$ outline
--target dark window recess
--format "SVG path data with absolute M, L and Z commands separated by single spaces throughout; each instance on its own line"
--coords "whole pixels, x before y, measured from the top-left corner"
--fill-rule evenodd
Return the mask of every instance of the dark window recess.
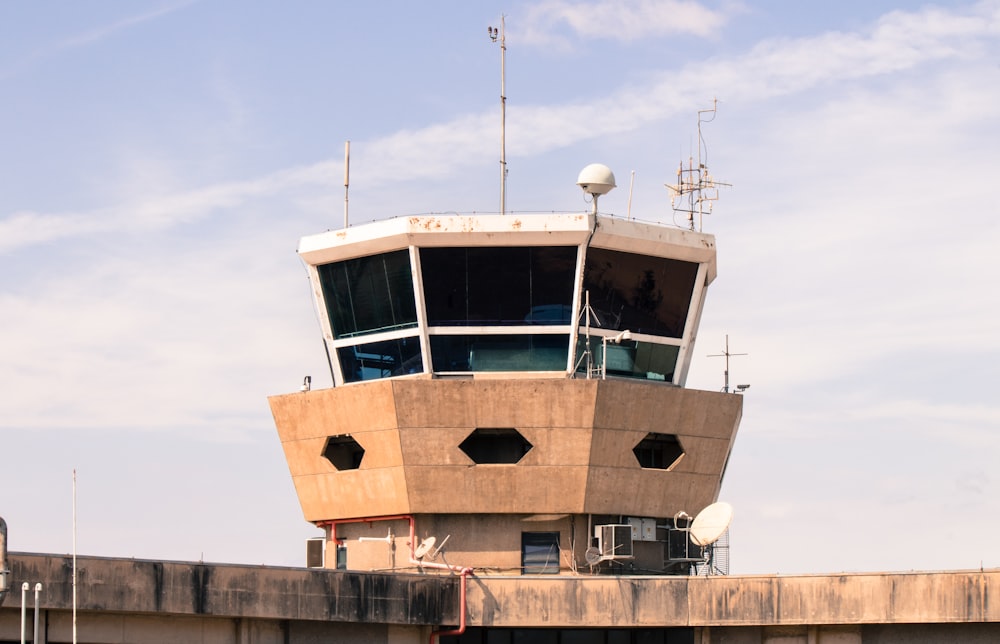
M 307 568 L 323 568 L 325 564 L 324 559 L 324 554 L 325 538 L 311 538 L 306 541 L 307 546 L 306 563 Z
M 644 468 L 657 469 L 671 469 L 684 455 L 683 449 L 677 437 L 671 434 L 650 433 L 633 448 L 634 454 L 640 466 Z
M 508 428 L 477 428 L 459 445 L 460 449 L 477 464 L 517 464 L 533 446 L 516 429 Z
M 591 323 L 604 328 L 620 330 L 628 329 L 632 332 L 678 338 L 682 338 L 698 271 L 698 264 L 674 259 L 634 254 L 598 248 L 588 248 L 584 276 L 584 290 L 590 293 L 590 303 L 598 318 Z
M 573 286 L 576 272 L 577 246 L 559 247 L 486 247 L 420 248 L 420 258 L 424 295 L 429 326 L 545 325 L 569 325 L 572 321 Z
M 522 532 L 522 574 L 559 574 L 559 532 Z
M 418 337 L 408 337 L 337 348 L 337 356 L 345 382 L 354 382 L 419 373 L 423 371 L 423 364 Z
M 416 309 L 409 255 L 407 249 L 377 255 L 352 259 L 319 266 L 317 268 L 329 317 L 335 339 L 416 326 Z
M 338 471 L 359 469 L 365 452 L 364 448 L 349 435 L 336 435 L 328 438 L 323 451 L 323 455 Z

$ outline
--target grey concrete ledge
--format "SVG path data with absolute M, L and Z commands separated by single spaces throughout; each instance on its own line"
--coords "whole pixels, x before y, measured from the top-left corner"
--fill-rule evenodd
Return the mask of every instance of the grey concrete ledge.
M 90 557 L 77 557 L 77 611 L 198 615 L 266 619 L 359 622 L 408 625 L 433 625 L 458 622 L 459 584 L 457 577 L 404 574 L 386 574 L 327 570 Z M 11 589 L 3 608 L 20 607 L 22 582 L 44 584 L 39 607 L 48 610 L 71 610 L 73 598 L 71 556 L 10 553 Z

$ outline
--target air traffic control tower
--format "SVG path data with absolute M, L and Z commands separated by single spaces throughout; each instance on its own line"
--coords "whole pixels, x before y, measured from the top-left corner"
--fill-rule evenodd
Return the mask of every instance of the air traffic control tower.
M 705 563 L 708 538 L 693 536 L 691 518 L 716 501 L 742 411 L 741 395 L 684 388 L 707 288 L 716 276 L 715 237 L 694 231 L 594 214 L 405 216 L 302 238 L 298 252 L 307 265 L 335 386 L 270 397 L 270 404 L 305 519 L 325 529 L 325 537 L 311 544 L 312 564 L 329 568 L 494 574 L 687 574 Z

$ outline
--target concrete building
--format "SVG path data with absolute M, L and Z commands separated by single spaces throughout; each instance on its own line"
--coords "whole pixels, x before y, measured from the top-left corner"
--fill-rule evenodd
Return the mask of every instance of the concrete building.
M 741 395 L 684 389 L 705 293 L 716 273 L 715 239 L 707 234 L 592 214 L 578 215 L 408 217 L 303 238 L 299 251 L 309 269 L 336 388 L 272 397 L 271 408 L 306 520 L 327 528 L 325 566 L 359 570 L 419 568 L 447 573 L 469 569 L 491 574 L 686 574 L 705 554 L 688 536 L 689 518 L 716 501 L 743 407 Z M 430 560 L 445 553 L 452 565 Z
M 725 533 L 732 510 L 717 499 L 743 409 L 740 393 L 690 390 L 685 385 L 708 287 L 716 277 L 715 239 L 708 234 L 597 214 L 589 214 L 405 217 L 304 237 L 298 250 L 309 271 L 334 387 L 277 395 L 269 401 L 305 519 L 326 530 L 324 538 L 309 542 L 303 569 L 81 558 L 74 601 L 71 561 L 63 556 L 2 553 L 0 571 L 10 568 L 7 598 L 0 608 L 0 644 L 29 631 L 36 642 L 73 642 L 74 605 L 78 642 L 312 643 L 328 641 L 607 644 L 743 642 L 1000 642 L 1000 571 L 931 573 L 726 577 Z M 29 588 L 40 582 L 38 632 L 26 615 L 37 608 Z

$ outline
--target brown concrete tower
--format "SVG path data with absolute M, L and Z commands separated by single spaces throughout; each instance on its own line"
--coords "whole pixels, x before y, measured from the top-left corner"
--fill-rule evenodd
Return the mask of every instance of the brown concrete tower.
M 270 404 L 306 521 L 326 527 L 325 566 L 354 569 L 475 569 L 478 574 L 687 573 L 705 554 L 689 540 L 683 510 L 693 515 L 716 500 L 741 414 L 742 396 L 684 388 L 707 288 L 716 276 L 715 240 L 708 234 L 597 214 L 402 217 L 302 238 L 298 251 L 309 270 L 335 387 L 271 397 Z

